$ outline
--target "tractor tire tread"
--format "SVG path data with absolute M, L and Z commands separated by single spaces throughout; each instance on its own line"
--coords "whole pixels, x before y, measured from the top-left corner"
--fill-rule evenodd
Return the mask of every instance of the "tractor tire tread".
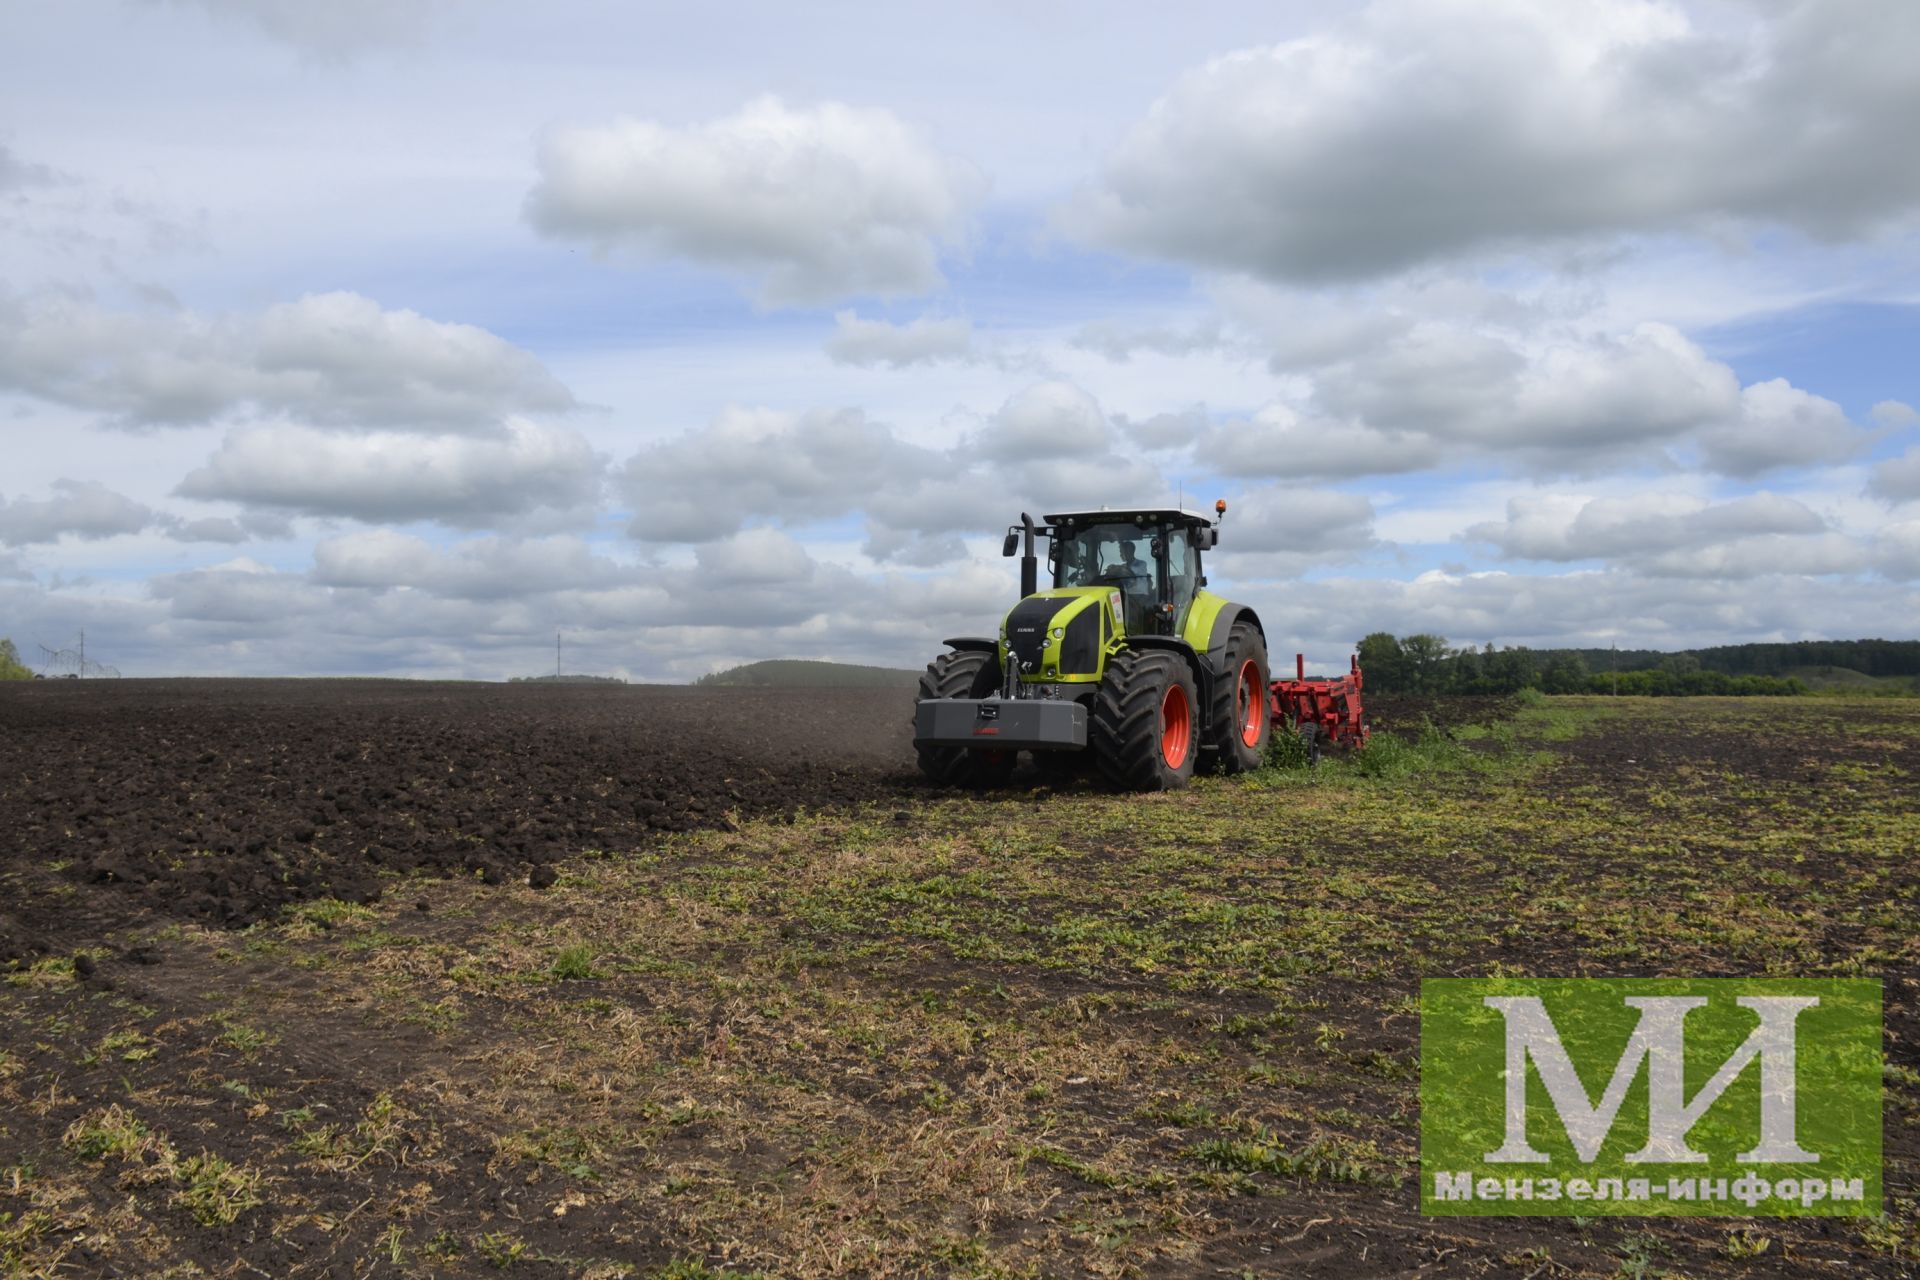
M 1224 651 L 1222 664 L 1214 680 L 1212 704 L 1209 709 L 1205 742 L 1211 749 L 1204 754 L 1203 760 L 1213 772 L 1234 774 L 1258 769 L 1264 763 L 1272 726 L 1264 723 L 1257 743 L 1250 748 L 1240 739 L 1237 696 L 1239 669 L 1248 658 L 1257 658 L 1260 673 L 1259 688 L 1264 710 L 1270 676 L 1270 665 L 1263 637 L 1255 626 L 1243 620 L 1232 624 Z
M 1193 758 L 1198 755 L 1198 734 L 1189 750 L 1186 766 L 1178 771 L 1167 768 L 1161 753 L 1160 730 L 1161 702 L 1168 684 L 1176 680 L 1187 683 L 1189 698 L 1193 698 L 1192 680 L 1184 662 L 1175 654 L 1152 650 L 1123 650 L 1110 661 L 1108 672 L 1094 698 L 1089 727 L 1090 744 L 1099 769 L 1114 785 L 1133 791 L 1158 791 L 1183 787 L 1191 773 Z

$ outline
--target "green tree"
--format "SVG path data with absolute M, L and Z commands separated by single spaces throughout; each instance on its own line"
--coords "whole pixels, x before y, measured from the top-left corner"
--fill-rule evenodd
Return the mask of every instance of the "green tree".
M 0 638 L 0 680 L 31 679 L 32 673 L 20 660 L 14 642 L 9 638 Z
M 1548 694 L 1568 694 L 1586 691 L 1589 686 L 1589 672 L 1586 662 L 1579 653 L 1572 651 L 1556 651 L 1548 659 L 1541 673 L 1541 687 Z
M 1378 632 L 1364 637 L 1356 647 L 1367 688 L 1382 693 L 1404 692 L 1408 689 L 1406 659 L 1399 640 L 1390 633 Z
M 1419 693 L 1435 693 L 1443 690 L 1446 683 L 1446 664 L 1449 654 L 1444 637 L 1421 632 L 1404 638 L 1398 642 L 1403 655 L 1407 691 Z

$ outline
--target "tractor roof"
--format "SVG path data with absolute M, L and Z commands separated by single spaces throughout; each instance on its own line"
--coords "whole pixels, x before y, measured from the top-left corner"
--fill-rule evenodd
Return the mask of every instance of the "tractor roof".
M 1209 527 L 1215 523 L 1215 516 L 1180 509 L 1164 508 L 1112 508 L 1089 511 L 1065 512 L 1043 516 L 1044 522 L 1049 525 L 1081 525 L 1100 522 L 1122 522 L 1182 524 L 1199 527 Z

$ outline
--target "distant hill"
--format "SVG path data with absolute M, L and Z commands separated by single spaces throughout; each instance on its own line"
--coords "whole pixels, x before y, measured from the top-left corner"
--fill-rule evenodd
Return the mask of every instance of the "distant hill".
M 920 675 L 919 671 L 808 660 L 769 660 L 744 665 L 701 677 L 694 682 L 698 686 L 818 688 L 914 688 Z

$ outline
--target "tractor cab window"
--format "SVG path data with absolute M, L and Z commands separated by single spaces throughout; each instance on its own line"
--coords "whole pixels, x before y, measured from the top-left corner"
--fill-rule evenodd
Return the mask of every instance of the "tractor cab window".
M 1156 630 L 1149 622 L 1162 597 L 1163 562 L 1155 547 L 1157 532 L 1129 522 L 1105 522 L 1088 525 L 1056 535 L 1051 554 L 1054 561 L 1054 585 L 1062 587 L 1111 586 L 1122 591 L 1127 629 L 1139 633 Z
M 1175 632 L 1184 628 L 1187 612 L 1199 588 L 1200 566 L 1198 549 L 1192 543 L 1191 530 L 1183 527 L 1173 527 L 1165 532 L 1167 588 L 1166 599 L 1175 609 Z

